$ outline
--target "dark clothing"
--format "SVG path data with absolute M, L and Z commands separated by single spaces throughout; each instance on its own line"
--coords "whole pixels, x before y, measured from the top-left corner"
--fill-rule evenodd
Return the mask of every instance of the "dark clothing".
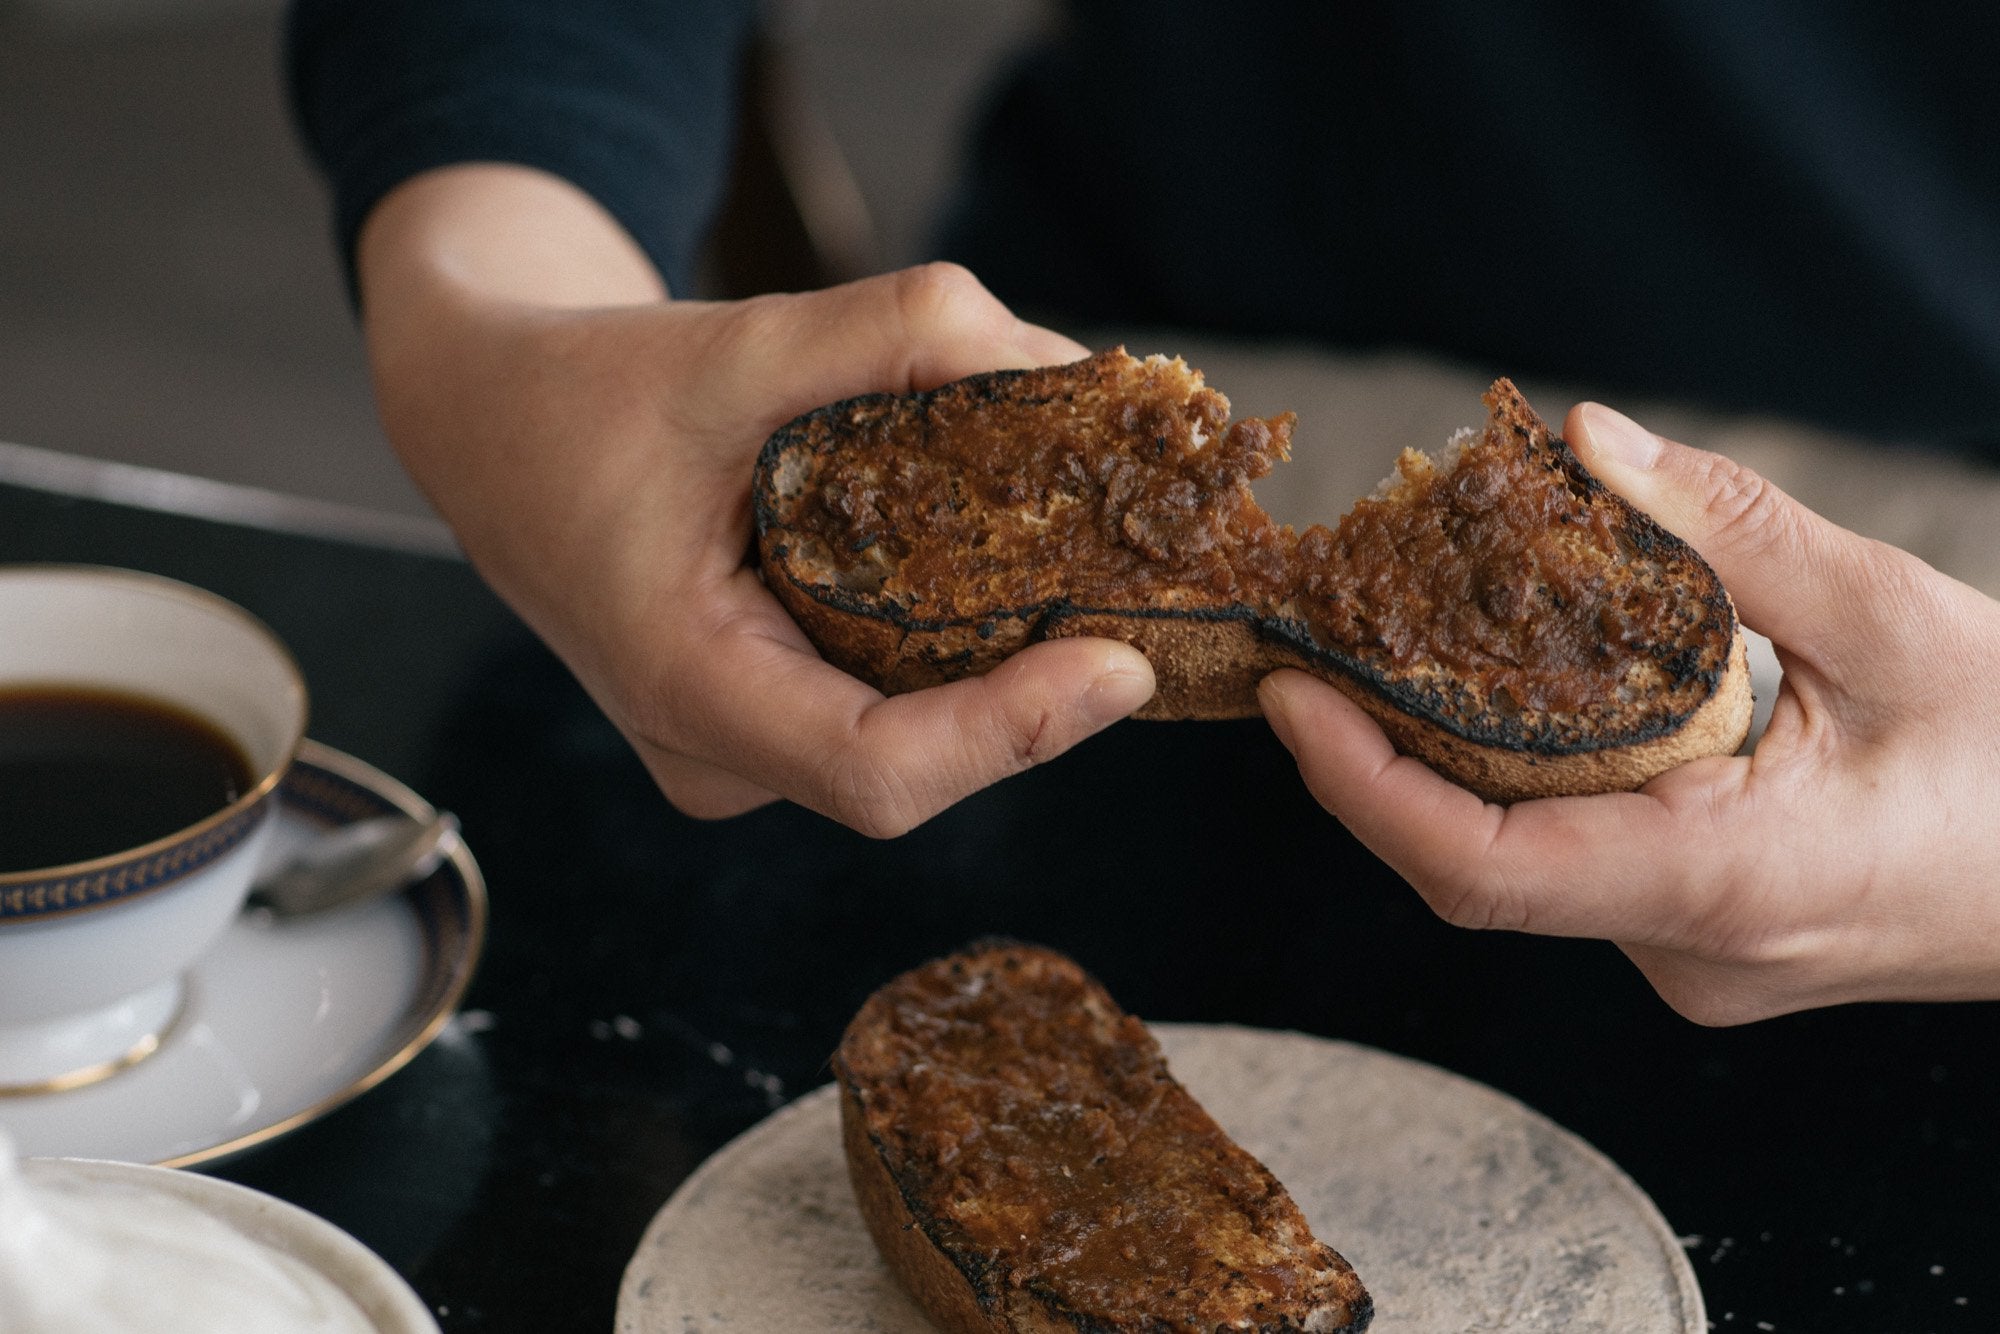
M 343 260 L 350 262 L 357 231 L 374 204 L 398 183 L 431 168 L 465 161 L 499 161 L 537 167 L 570 180 L 593 196 L 641 243 L 675 291 L 686 290 L 704 233 L 721 198 L 735 118 L 738 52 L 751 27 L 755 0 L 295 0 L 287 37 L 289 89 L 302 134 L 333 188 L 336 236 Z
M 1289 334 L 1353 345 L 1413 344 L 1468 356 L 1492 371 L 1534 371 L 1976 446 L 2000 458 L 2000 7 L 1958 6 L 1955 19 L 1865 0 L 1659 0 L 1490 4 L 1429 0 L 1290 5 L 1243 0 L 1182 0 L 1172 5 L 1077 0 L 1069 35 L 1025 65 L 981 135 L 977 170 L 950 229 L 950 249 L 1008 297 L 1060 303 L 1078 315 Z
M 1463 0 L 1072 0 L 1066 23 L 1019 63 L 991 106 L 939 252 L 968 263 L 1001 297 L 1058 322 L 1156 323 L 1359 347 L 1414 346 L 1465 356 L 1491 372 L 1562 374 L 1605 387 L 1765 409 L 1972 450 L 2000 461 L 2000 30 L 2000 8 L 1906 11 L 1865 0 L 1642 0 L 1613 7 L 1568 0 L 1489 5 Z M 336 185 L 344 239 L 378 194 L 410 171 L 458 156 L 525 160 L 577 180 L 628 226 L 672 280 L 683 278 L 723 176 L 728 94 L 747 17 L 739 5 L 565 0 L 302 0 L 293 47 L 300 114 Z

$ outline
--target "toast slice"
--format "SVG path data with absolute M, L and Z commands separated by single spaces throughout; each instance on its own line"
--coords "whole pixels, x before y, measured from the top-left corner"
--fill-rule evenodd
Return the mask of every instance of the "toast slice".
M 1372 1302 L 1347 1261 L 1313 1237 L 1295 1202 L 1264 1167 L 1232 1141 L 1172 1077 L 1153 1037 L 1072 960 L 1044 949 L 1007 942 L 985 942 L 913 970 L 879 989 L 852 1019 L 832 1064 L 840 1086 L 844 1148 L 860 1209 L 879 1250 L 905 1287 L 946 1334 L 1150 1334 L 1170 1330 L 1361 1334 L 1372 1316 Z
M 1405 449 L 1392 476 L 1332 527 L 1281 528 L 1256 503 L 1249 484 L 1289 455 L 1293 417 L 1230 421 L 1228 401 L 1179 359 L 1135 359 L 1118 347 L 1069 366 L 977 375 L 922 394 L 862 397 L 824 407 L 781 428 L 760 452 L 752 497 L 766 582 L 829 661 L 891 693 L 984 672 L 1012 652 L 1046 637 L 1099 634 L 1133 643 L 1152 660 L 1159 688 L 1140 718 L 1229 718 L 1256 714 L 1256 682 L 1278 666 L 1302 667 L 1342 689 L 1383 726 L 1396 746 L 1491 800 L 1635 789 L 1668 767 L 1740 746 L 1752 714 L 1748 670 L 1732 602 L 1712 571 L 1690 547 L 1599 484 L 1504 378 L 1486 394 L 1487 423 L 1457 436 L 1437 460 Z

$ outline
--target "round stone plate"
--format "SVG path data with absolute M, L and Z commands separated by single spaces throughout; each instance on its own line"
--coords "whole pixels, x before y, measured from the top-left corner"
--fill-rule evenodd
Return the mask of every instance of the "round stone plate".
M 1523 1105 L 1485 1086 L 1421 1063 L 1360 1046 L 1298 1034 L 1229 1027 L 1161 1024 L 1154 1027 L 1175 1074 L 1233 1138 L 1283 1180 L 1319 1237 L 1347 1256 L 1376 1300 L 1371 1334 L 1457 1334 L 1469 1330 L 1554 1331 L 1574 1334 L 1703 1334 L 1707 1319 L 1693 1272 L 1672 1230 L 1635 1183 L 1593 1147 Z M 803 1097 L 728 1144 L 688 1179 L 655 1217 L 625 1274 L 618 1310 L 618 1334 L 800 1329 L 928 1334 L 933 1328 L 886 1272 L 855 1209 L 842 1159 L 835 1090 L 830 1086 Z

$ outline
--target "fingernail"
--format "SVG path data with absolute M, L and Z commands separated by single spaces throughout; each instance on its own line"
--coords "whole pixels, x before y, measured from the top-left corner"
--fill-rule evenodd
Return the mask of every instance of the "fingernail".
M 1634 470 L 1650 470 L 1661 453 L 1662 443 L 1658 437 L 1623 414 L 1597 403 L 1586 403 L 1581 409 L 1593 453 Z
M 1091 356 L 1090 349 L 1055 331 L 1023 321 L 1018 328 L 1015 344 L 1023 366 L 1030 367 L 1063 364 Z
M 1100 728 L 1127 717 L 1152 697 L 1155 686 L 1151 673 L 1114 670 L 1098 677 L 1083 698 L 1083 711 Z

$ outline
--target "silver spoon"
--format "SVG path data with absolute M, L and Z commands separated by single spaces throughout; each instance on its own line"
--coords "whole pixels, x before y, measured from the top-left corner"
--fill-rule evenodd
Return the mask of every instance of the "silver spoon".
M 439 811 L 426 821 L 399 814 L 375 817 L 348 824 L 312 840 L 285 863 L 260 875 L 250 891 L 249 904 L 267 908 L 283 918 L 314 913 L 390 894 L 430 874 L 458 845 L 459 824 L 454 814 Z

